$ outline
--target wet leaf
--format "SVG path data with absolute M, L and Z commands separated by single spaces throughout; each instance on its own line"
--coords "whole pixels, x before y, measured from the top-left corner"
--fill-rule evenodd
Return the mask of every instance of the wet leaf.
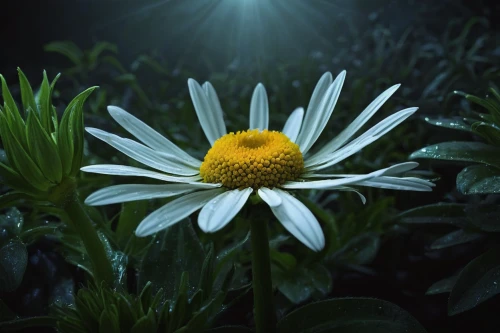
M 193 287 L 198 285 L 202 267 L 205 256 L 202 246 L 189 220 L 183 220 L 170 227 L 163 232 L 157 233 L 148 251 L 144 257 L 139 273 L 138 280 L 138 285 L 141 290 L 149 280 L 152 282 L 152 292 L 156 293 L 161 287 L 165 293 L 165 297 L 169 300 L 173 300 L 177 293 L 180 282 L 180 278 L 183 272 L 189 272 L 189 286 L 188 295 L 191 296 L 194 292 Z
M 411 154 L 410 159 L 423 158 L 456 161 L 461 161 L 487 164 L 493 166 L 500 167 L 500 148 L 495 147 L 490 145 L 478 142 L 457 142 L 446 142 L 433 145 L 423 148 Z
M 481 194 L 500 193 L 500 169 L 486 165 L 472 165 L 464 169 L 457 175 L 456 184 L 459 191 L 464 194 Z
M 448 128 L 453 129 L 470 132 L 472 131 L 471 126 L 471 125 L 464 121 L 462 117 L 444 118 L 427 118 L 426 116 L 425 121 L 433 125 Z
M 21 283 L 26 269 L 28 259 L 28 255 L 26 247 L 21 241 L 13 240 L 4 245 L 0 249 L 0 292 L 8 292 L 16 290 Z
M 317 302 L 306 305 L 292 312 L 278 322 L 278 333 L 301 333 L 306 332 L 310 333 L 323 332 L 357 333 L 361 332 L 380 333 L 395 332 L 418 333 L 426 333 L 425 329 L 408 313 L 394 304 L 383 300 L 364 298 L 341 298 Z
M 459 275 L 457 280 L 451 292 L 448 303 L 448 311 L 449 315 L 454 315 L 471 309 L 479 304 L 500 293 L 500 249 L 492 249 L 471 261 L 462 271 Z

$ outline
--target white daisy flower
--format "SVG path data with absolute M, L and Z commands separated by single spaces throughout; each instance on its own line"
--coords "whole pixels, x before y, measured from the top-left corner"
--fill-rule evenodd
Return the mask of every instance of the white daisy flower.
M 366 186 L 399 190 L 430 191 L 434 183 L 418 178 L 397 176 L 418 166 L 417 162 L 406 162 L 366 174 L 325 174 L 319 172 L 344 160 L 379 138 L 417 111 L 415 107 L 402 110 L 386 118 L 356 138 L 351 139 L 397 89 L 399 85 L 392 86 L 375 99 L 355 120 L 336 137 L 313 154 L 309 152 L 328 122 L 339 96 L 346 74 L 344 70 L 333 80 L 331 73 L 325 73 L 316 85 L 306 112 L 300 107 L 291 113 L 281 132 L 268 130 L 269 112 L 266 90 L 262 84 L 257 84 L 251 100 L 249 130 L 227 133 L 220 102 L 213 87 L 208 81 L 201 86 L 193 79 L 188 80 L 189 91 L 200 123 L 211 146 L 203 161 L 193 158 L 166 138 L 138 119 L 117 106 L 109 106 L 108 111 L 115 120 L 142 143 L 114 135 L 95 128 L 85 128 L 88 132 L 132 158 L 156 171 L 121 165 L 94 165 L 83 167 L 82 171 L 102 174 L 146 177 L 166 181 L 164 185 L 138 184 L 115 185 L 99 190 L 88 197 L 84 203 L 95 206 L 139 200 L 180 196 L 148 215 L 136 229 L 136 236 L 148 236 L 168 227 L 200 209 L 198 220 L 199 227 L 206 233 L 216 232 L 226 226 L 241 209 L 254 192 L 268 205 L 281 224 L 302 243 L 314 251 L 319 251 L 325 246 L 325 238 L 319 223 L 309 209 L 288 191 L 307 189 L 357 191 L 351 186 Z M 357 192 L 364 203 L 364 196 Z

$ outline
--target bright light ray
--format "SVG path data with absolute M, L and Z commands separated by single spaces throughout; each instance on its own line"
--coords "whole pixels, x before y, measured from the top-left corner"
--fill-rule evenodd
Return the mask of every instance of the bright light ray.
M 338 1 L 276 0 L 158 0 L 145 3 L 113 18 L 97 29 L 108 29 L 125 26 L 128 32 L 126 38 L 134 42 L 137 49 L 141 43 L 144 50 L 155 48 L 162 50 L 182 61 L 196 56 L 198 60 L 214 63 L 219 71 L 235 60 L 241 64 L 252 64 L 279 59 L 287 59 L 306 56 L 313 50 L 333 51 L 335 38 L 342 33 L 343 23 L 338 20 L 342 13 L 351 12 L 350 4 L 340 6 Z M 136 34 L 141 36 L 127 36 Z

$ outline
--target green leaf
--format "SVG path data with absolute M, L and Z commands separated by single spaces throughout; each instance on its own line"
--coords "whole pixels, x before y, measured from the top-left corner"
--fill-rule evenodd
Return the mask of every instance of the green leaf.
M 481 163 L 490 165 L 500 167 L 500 149 L 490 145 L 478 142 L 457 142 L 446 142 L 433 145 L 423 148 L 411 154 L 410 159 L 423 158 L 456 161 L 463 161 L 475 163 Z
M 45 45 L 44 50 L 48 52 L 54 52 L 59 53 L 65 56 L 76 65 L 79 66 L 82 64 L 83 57 L 83 53 L 79 47 L 74 43 L 70 41 L 56 41 Z
M 435 204 L 427 205 L 408 210 L 400 214 L 399 218 L 402 223 L 411 224 L 450 224 L 459 227 L 464 227 L 469 223 L 466 217 L 465 209 L 466 205 L 462 204 L 448 203 L 439 203 Z
M 492 249 L 473 260 L 461 271 L 455 284 L 451 292 L 448 303 L 448 311 L 449 315 L 454 315 L 471 309 L 475 307 L 479 304 L 500 293 L 500 249 Z
M 376 333 L 398 332 L 413 333 L 423 333 L 427 331 L 408 313 L 394 304 L 383 300 L 364 298 L 340 298 L 322 301 L 306 305 L 292 312 L 283 318 L 278 324 L 278 333 L 314 333 L 318 332 L 355 333 L 365 332 Z
M 202 266 L 198 288 L 199 289 L 204 291 L 205 295 L 209 296 L 212 292 L 212 289 L 214 277 L 213 276 L 215 259 L 214 250 L 213 244 L 211 244 L 208 254 L 206 256 Z
M 52 106 L 51 95 L 51 90 L 47 76 L 46 71 L 43 71 L 43 78 L 41 86 L 35 98 L 38 108 L 40 112 L 40 121 L 42 128 L 50 134 L 51 132 L 52 117 L 51 116 L 52 112 L 51 110 Z
M 98 64 L 98 59 L 102 52 L 108 51 L 112 52 L 116 54 L 118 51 L 118 49 L 116 45 L 108 42 L 105 42 L 101 41 L 96 43 L 88 54 L 89 68 L 90 70 L 95 69 L 95 68 Z
M 130 333 L 139 333 L 152 332 L 156 332 L 157 330 L 157 325 L 155 316 L 155 312 L 151 309 L 150 308 L 147 314 L 147 315 L 139 319 L 136 323 L 131 329 Z
M 186 271 L 181 274 L 181 279 L 177 296 L 170 318 L 170 322 L 168 323 L 169 331 L 172 332 L 183 325 L 185 320 L 192 314 L 187 313 L 188 305 L 188 295 L 189 275 Z
M 184 326 L 185 332 L 202 332 L 206 328 L 211 326 L 211 323 L 216 314 L 221 311 L 222 306 L 225 296 L 225 292 L 218 292 L 214 298 L 205 306 L 193 315 L 190 321 Z
M 39 167 L 46 178 L 53 183 L 59 183 L 62 179 L 62 166 L 61 161 L 56 144 L 51 137 L 43 128 L 38 118 L 33 112 L 29 112 L 27 122 L 27 136 L 30 153 L 30 155 Z
M 323 266 L 319 264 L 315 264 L 308 267 L 298 267 L 294 270 L 286 271 L 279 269 L 274 269 L 273 279 L 279 291 L 285 295 L 289 300 L 295 304 L 301 303 L 312 297 L 315 292 L 321 296 L 323 296 L 330 292 L 332 287 L 332 279 L 328 270 Z
M 9 167 L 1 163 L 0 164 L 0 183 L 2 183 L 13 189 L 26 194 L 36 196 L 42 193 L 39 190 L 35 188 L 29 183 L 20 175 L 15 171 Z
M 453 129 L 470 132 L 472 131 L 471 126 L 471 125 L 465 122 L 462 117 L 444 118 L 431 118 L 425 117 L 425 121 L 433 125 L 448 128 Z
M 459 229 L 437 239 L 431 244 L 430 248 L 434 250 L 441 249 L 453 246 L 467 243 L 475 241 L 485 237 L 485 235 L 481 233 L 475 233 L 464 231 L 463 229 Z
M 2 96 L 4 100 L 4 106 L 5 118 L 11 130 L 18 139 L 23 147 L 26 149 L 28 148 L 26 139 L 25 134 L 25 124 L 19 112 L 15 102 L 9 90 L 6 82 L 3 76 L 1 74 L 0 77 L 2 84 Z M 5 139 L 1 131 L 0 134 Z M 21 113 L 24 114 L 24 111 Z
M 432 295 L 450 292 L 455 284 L 458 278 L 458 274 L 450 277 L 441 280 L 435 283 L 426 291 L 426 295 Z
M 487 142 L 495 146 L 500 146 L 500 129 L 496 126 L 495 125 L 483 122 L 477 122 L 472 125 L 472 130 L 477 134 L 484 138 Z
M 13 135 L 9 128 L 5 126 L 5 122 L 0 120 L 0 130 L 3 135 L 4 141 L 3 141 L 5 150 L 9 158 L 9 162 L 14 166 L 16 171 L 20 173 L 29 183 L 37 189 L 43 191 L 47 190 L 51 185 L 43 175 L 39 168 L 24 149 L 18 140 Z M 0 117 L 4 117 L 1 113 Z
M 28 255 L 26 247 L 21 241 L 13 240 L 6 244 L 0 248 L 0 292 L 10 292 L 16 290 L 22 282 L 28 259 Z
M 375 257 L 378 251 L 380 244 L 380 239 L 378 235 L 374 233 L 366 233 L 354 237 L 343 247 L 334 253 L 326 258 L 326 260 L 334 262 L 338 264 L 352 264 L 361 265 L 370 263 Z
M 456 184 L 459 191 L 464 194 L 485 194 L 500 193 L 500 169 L 486 165 L 473 165 L 465 168 L 457 175 Z
M 164 290 L 166 299 L 170 300 L 174 300 L 180 284 L 180 278 L 183 272 L 189 272 L 189 287 L 197 286 L 200 280 L 201 270 L 202 265 L 205 255 L 203 248 L 190 221 L 185 219 L 179 222 L 162 232 L 157 233 L 151 245 L 143 259 L 140 269 L 138 279 L 138 287 L 142 289 L 148 281 L 152 281 L 152 292 L 155 293 L 160 289 Z M 193 288 L 189 288 L 188 297 L 194 292 Z
M 145 200 L 143 201 L 135 201 L 123 203 L 122 206 L 121 211 L 115 233 L 118 242 L 122 248 L 127 246 L 125 253 L 130 254 L 134 253 L 135 249 L 141 250 L 142 248 L 146 247 L 150 240 L 147 238 L 135 236 L 134 231 L 147 213 L 149 202 Z
M 497 204 L 478 204 L 480 205 L 469 204 L 466 209 L 466 212 L 469 218 L 473 225 L 483 231 L 488 232 L 500 232 L 500 206 Z
M 2 195 L 0 195 L 0 209 L 3 209 L 7 207 L 11 207 L 15 205 L 19 201 L 26 200 L 30 198 L 29 196 L 21 192 L 14 191 L 10 191 Z M 1 175 L 1 170 L 0 173 Z
M 34 97 L 33 91 L 30 84 L 28 80 L 19 67 L 18 69 L 18 73 L 20 85 L 22 101 L 23 106 L 23 110 L 26 111 L 30 109 L 34 112 L 38 112 L 39 111 Z
M 116 307 L 112 304 L 103 310 L 101 314 L 99 321 L 99 332 L 114 333 L 120 333 L 120 330 L 118 320 L 118 315 Z
M 73 99 L 66 108 L 59 126 L 58 141 L 59 153 L 61 157 L 62 166 L 64 175 L 70 175 L 74 176 L 78 173 L 82 163 L 84 138 L 83 115 L 83 105 L 88 97 L 97 87 L 91 87 L 82 92 Z

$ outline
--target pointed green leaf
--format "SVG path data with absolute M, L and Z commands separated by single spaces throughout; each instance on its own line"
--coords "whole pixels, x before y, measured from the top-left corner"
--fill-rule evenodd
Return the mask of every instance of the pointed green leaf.
M 26 111 L 29 109 L 33 110 L 33 111 L 38 113 L 39 111 L 34 96 L 32 88 L 28 80 L 19 67 L 18 71 L 21 93 L 23 108 L 23 110 Z
M 51 127 L 52 121 L 51 117 L 52 113 L 51 108 L 52 108 L 51 97 L 51 91 L 49 83 L 47 76 L 46 71 L 43 71 L 43 79 L 39 90 L 35 98 L 40 115 L 40 121 L 42 128 L 50 134 L 51 132 Z
M 120 333 L 120 330 L 118 320 L 118 315 L 116 307 L 112 304 L 107 308 L 105 308 L 100 317 L 99 322 L 99 332 L 114 333 Z
M 484 138 L 487 142 L 495 146 L 500 146 L 500 129 L 495 125 L 483 122 L 477 122 L 472 125 L 472 130 L 477 134 Z
M 181 276 L 181 280 L 177 296 L 172 312 L 171 319 L 168 325 L 170 333 L 183 325 L 186 318 L 192 314 L 187 313 L 188 305 L 188 293 L 187 295 L 189 284 L 189 276 L 188 272 L 183 272 Z
M 207 254 L 203 263 L 201 272 L 200 277 L 199 285 L 198 289 L 204 290 L 205 295 L 209 296 L 212 292 L 213 278 L 214 265 L 215 261 L 214 250 L 213 244 L 211 244 L 208 254 Z
M 443 236 L 434 241 L 431 245 L 430 248 L 434 250 L 441 249 L 453 246 L 467 243 L 475 241 L 481 239 L 485 237 L 485 235 L 481 233 L 467 232 L 462 229 L 457 230 Z
M 459 275 L 457 280 L 451 292 L 448 303 L 448 311 L 449 315 L 454 315 L 471 309 L 490 298 L 500 293 L 500 249 L 492 249 L 471 261 L 462 271 Z
M 15 206 L 19 201 L 29 199 L 29 196 L 21 192 L 15 191 L 11 191 L 1 195 L 0 196 L 0 209 L 2 209 Z
M 65 56 L 76 65 L 78 66 L 82 64 L 83 57 L 83 53 L 81 49 L 74 43 L 70 41 L 56 41 L 45 45 L 44 50 L 48 52 L 54 52 L 59 53 Z
M 448 128 L 453 129 L 470 132 L 472 131 L 470 124 L 466 123 L 463 119 L 462 117 L 444 118 L 431 118 L 425 117 L 425 121 L 433 125 Z
M 331 332 L 353 333 L 358 332 L 383 333 L 391 332 L 424 333 L 427 331 L 410 314 L 392 303 L 383 300 L 364 298 L 339 298 L 308 304 L 292 312 L 283 318 L 278 324 L 278 333 Z
M 13 189 L 27 194 L 36 196 L 42 194 L 39 190 L 35 188 L 19 174 L 11 168 L 1 163 L 0 164 L 0 183 L 2 183 Z
M 465 209 L 466 205 L 464 204 L 448 203 L 438 203 L 436 204 L 432 204 L 411 209 L 401 213 L 398 217 L 402 223 L 413 224 L 450 224 L 459 227 L 463 227 L 467 225 L 468 221 L 466 217 Z
M 76 175 L 78 172 L 81 166 L 83 155 L 83 148 L 84 144 L 83 140 L 84 132 L 82 107 L 88 97 L 97 87 L 92 87 L 87 89 L 75 97 L 69 104 L 65 110 L 59 127 L 58 140 L 57 140 L 63 168 L 63 175 Z
M 29 112 L 27 122 L 27 135 L 30 152 L 31 157 L 40 168 L 45 177 L 53 183 L 59 183 L 62 178 L 62 168 L 61 159 L 58 152 L 57 146 L 50 136 L 44 129 L 38 118 L 34 114 L 33 112 Z
M 9 90 L 6 82 L 3 76 L 0 75 L 2 86 L 2 96 L 4 100 L 4 107 L 3 112 L 5 112 L 5 118 L 9 127 L 11 128 L 11 130 L 21 143 L 26 150 L 27 148 L 27 141 L 25 137 L 25 124 L 19 112 L 15 102 Z M 4 136 L 0 132 L 0 135 Z
M 411 154 L 410 159 L 423 158 L 444 160 L 457 161 L 463 161 L 475 163 L 481 163 L 495 166 L 500 168 L 500 148 L 495 147 L 490 145 L 478 142 L 460 142 L 446 142 L 433 145 L 423 148 Z
M 219 327 L 204 331 L 206 333 L 250 333 L 255 332 L 249 328 L 242 326 L 222 326 L 220 327 Z
M 108 42 L 105 42 L 101 41 L 96 43 L 88 54 L 88 58 L 89 66 L 90 69 L 94 69 L 99 63 L 98 64 L 98 59 L 102 52 L 108 51 L 112 52 L 116 54 L 118 51 L 118 49 L 116 45 Z
M 4 147 L 6 152 L 9 157 L 9 162 L 14 166 L 16 171 L 20 173 L 31 185 L 40 190 L 43 191 L 47 190 L 51 185 L 43 175 L 39 168 L 24 149 L 19 142 L 13 135 L 9 128 L 6 126 L 4 121 L 0 121 L 0 130 L 5 138 L 4 143 Z M 0 117 L 4 117 L 1 113 Z
M 136 323 L 131 329 L 130 333 L 138 333 L 153 332 L 157 332 L 157 325 L 155 316 L 155 312 L 151 309 L 150 308 L 147 314 L 147 315 L 139 319 Z
M 486 165 L 473 165 L 465 168 L 457 175 L 456 184 L 459 191 L 464 194 L 487 194 L 500 193 L 500 169 L 498 168 Z
M 432 295 L 451 292 L 452 289 L 456 282 L 458 278 L 458 275 L 455 275 L 448 278 L 443 279 L 435 283 L 426 291 L 426 295 Z

